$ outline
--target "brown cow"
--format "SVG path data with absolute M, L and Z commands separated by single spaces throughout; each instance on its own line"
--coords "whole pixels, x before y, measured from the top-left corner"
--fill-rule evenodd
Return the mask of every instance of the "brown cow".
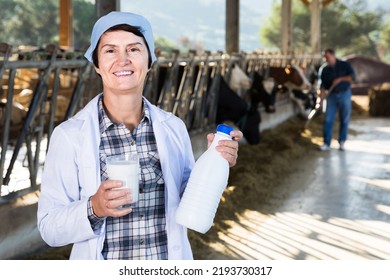
M 302 117 L 306 118 L 313 106 L 315 97 L 312 91 L 310 91 L 312 86 L 305 75 L 302 69 L 293 65 L 289 65 L 285 67 L 270 67 L 269 72 L 269 77 L 273 78 L 277 87 L 281 87 L 289 93 L 290 98 L 297 106 L 299 113 Z
M 269 70 L 269 77 L 273 77 L 277 85 L 282 85 L 286 86 L 290 88 L 298 89 L 302 90 L 306 90 L 310 88 L 310 83 L 304 74 L 302 70 L 298 67 L 290 65 L 289 65 L 285 67 L 275 67 L 271 66 Z
M 346 58 L 346 61 L 349 61 L 355 71 L 355 80 L 351 87 L 353 94 L 367 95 L 368 89 L 376 85 L 382 84 L 386 82 L 390 82 L 390 64 L 377 60 L 363 56 L 351 55 Z

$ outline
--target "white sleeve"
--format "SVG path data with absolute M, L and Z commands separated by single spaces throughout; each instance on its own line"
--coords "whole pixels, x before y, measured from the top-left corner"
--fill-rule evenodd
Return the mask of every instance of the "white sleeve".
M 193 167 L 195 163 L 195 161 L 191 143 L 189 135 L 184 125 L 184 130 L 185 130 L 182 135 L 183 135 L 184 139 L 184 151 L 185 155 L 184 168 L 182 183 L 180 191 L 180 195 L 182 195 L 185 189 Z
M 326 65 L 322 65 L 319 70 L 318 72 L 317 87 L 319 89 L 324 88 L 322 84 L 322 73 L 325 66 Z
M 79 169 L 77 162 L 75 145 L 71 141 L 64 130 L 60 126 L 55 129 L 50 140 L 50 146 L 46 157 L 41 187 L 41 192 L 38 204 L 38 228 L 44 241 L 51 246 L 62 246 L 73 243 L 84 241 L 95 237 L 99 234 L 94 232 L 88 219 L 87 208 L 88 198 L 80 199 L 79 174 Z

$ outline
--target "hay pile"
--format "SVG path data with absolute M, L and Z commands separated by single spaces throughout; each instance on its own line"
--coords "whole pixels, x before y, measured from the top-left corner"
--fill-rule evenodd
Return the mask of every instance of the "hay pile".
M 380 85 L 369 89 L 369 112 L 371 116 L 390 116 L 390 83 L 386 83 L 381 85 Z

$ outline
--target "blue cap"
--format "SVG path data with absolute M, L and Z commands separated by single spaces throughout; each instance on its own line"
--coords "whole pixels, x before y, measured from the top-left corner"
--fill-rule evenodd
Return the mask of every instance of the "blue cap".
M 114 11 L 98 19 L 93 28 L 91 36 L 91 43 L 84 55 L 91 63 L 92 61 L 92 54 L 96 47 L 101 36 L 110 28 L 116 25 L 123 24 L 127 24 L 131 26 L 138 27 L 143 35 L 150 52 L 152 63 L 157 60 L 154 50 L 154 41 L 152 29 L 150 24 L 147 19 L 140 15 L 135 14 L 127 12 L 120 12 Z
M 223 124 L 219 124 L 216 129 L 216 132 L 220 132 L 225 134 L 230 135 L 230 132 L 234 130 L 234 128 L 230 126 Z

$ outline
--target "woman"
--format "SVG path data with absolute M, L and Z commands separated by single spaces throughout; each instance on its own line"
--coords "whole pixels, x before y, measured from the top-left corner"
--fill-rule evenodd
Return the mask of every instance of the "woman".
M 186 229 L 175 222 L 175 214 L 194 162 L 190 140 L 184 123 L 176 117 L 153 106 L 142 95 L 147 74 L 156 58 L 154 52 L 153 34 L 149 22 L 141 16 L 130 13 L 113 12 L 97 20 L 92 31 L 91 44 L 85 55 L 94 65 L 103 82 L 103 92 L 86 105 L 76 116 L 58 126 L 52 135 L 45 165 L 38 208 L 38 227 L 43 238 L 50 246 L 61 246 L 74 243 L 70 259 L 191 259 L 192 255 Z M 140 159 L 140 188 L 139 201 L 130 209 L 117 210 L 119 206 L 131 203 L 132 199 L 130 191 L 121 189 L 121 181 L 108 180 L 105 159 L 109 156 L 126 152 L 137 152 Z M 217 148 L 233 167 L 236 163 L 238 146 L 237 141 L 222 141 Z M 233 140 L 239 140 L 242 136 L 241 131 L 232 131 Z M 210 144 L 213 138 L 212 134 L 207 137 Z

